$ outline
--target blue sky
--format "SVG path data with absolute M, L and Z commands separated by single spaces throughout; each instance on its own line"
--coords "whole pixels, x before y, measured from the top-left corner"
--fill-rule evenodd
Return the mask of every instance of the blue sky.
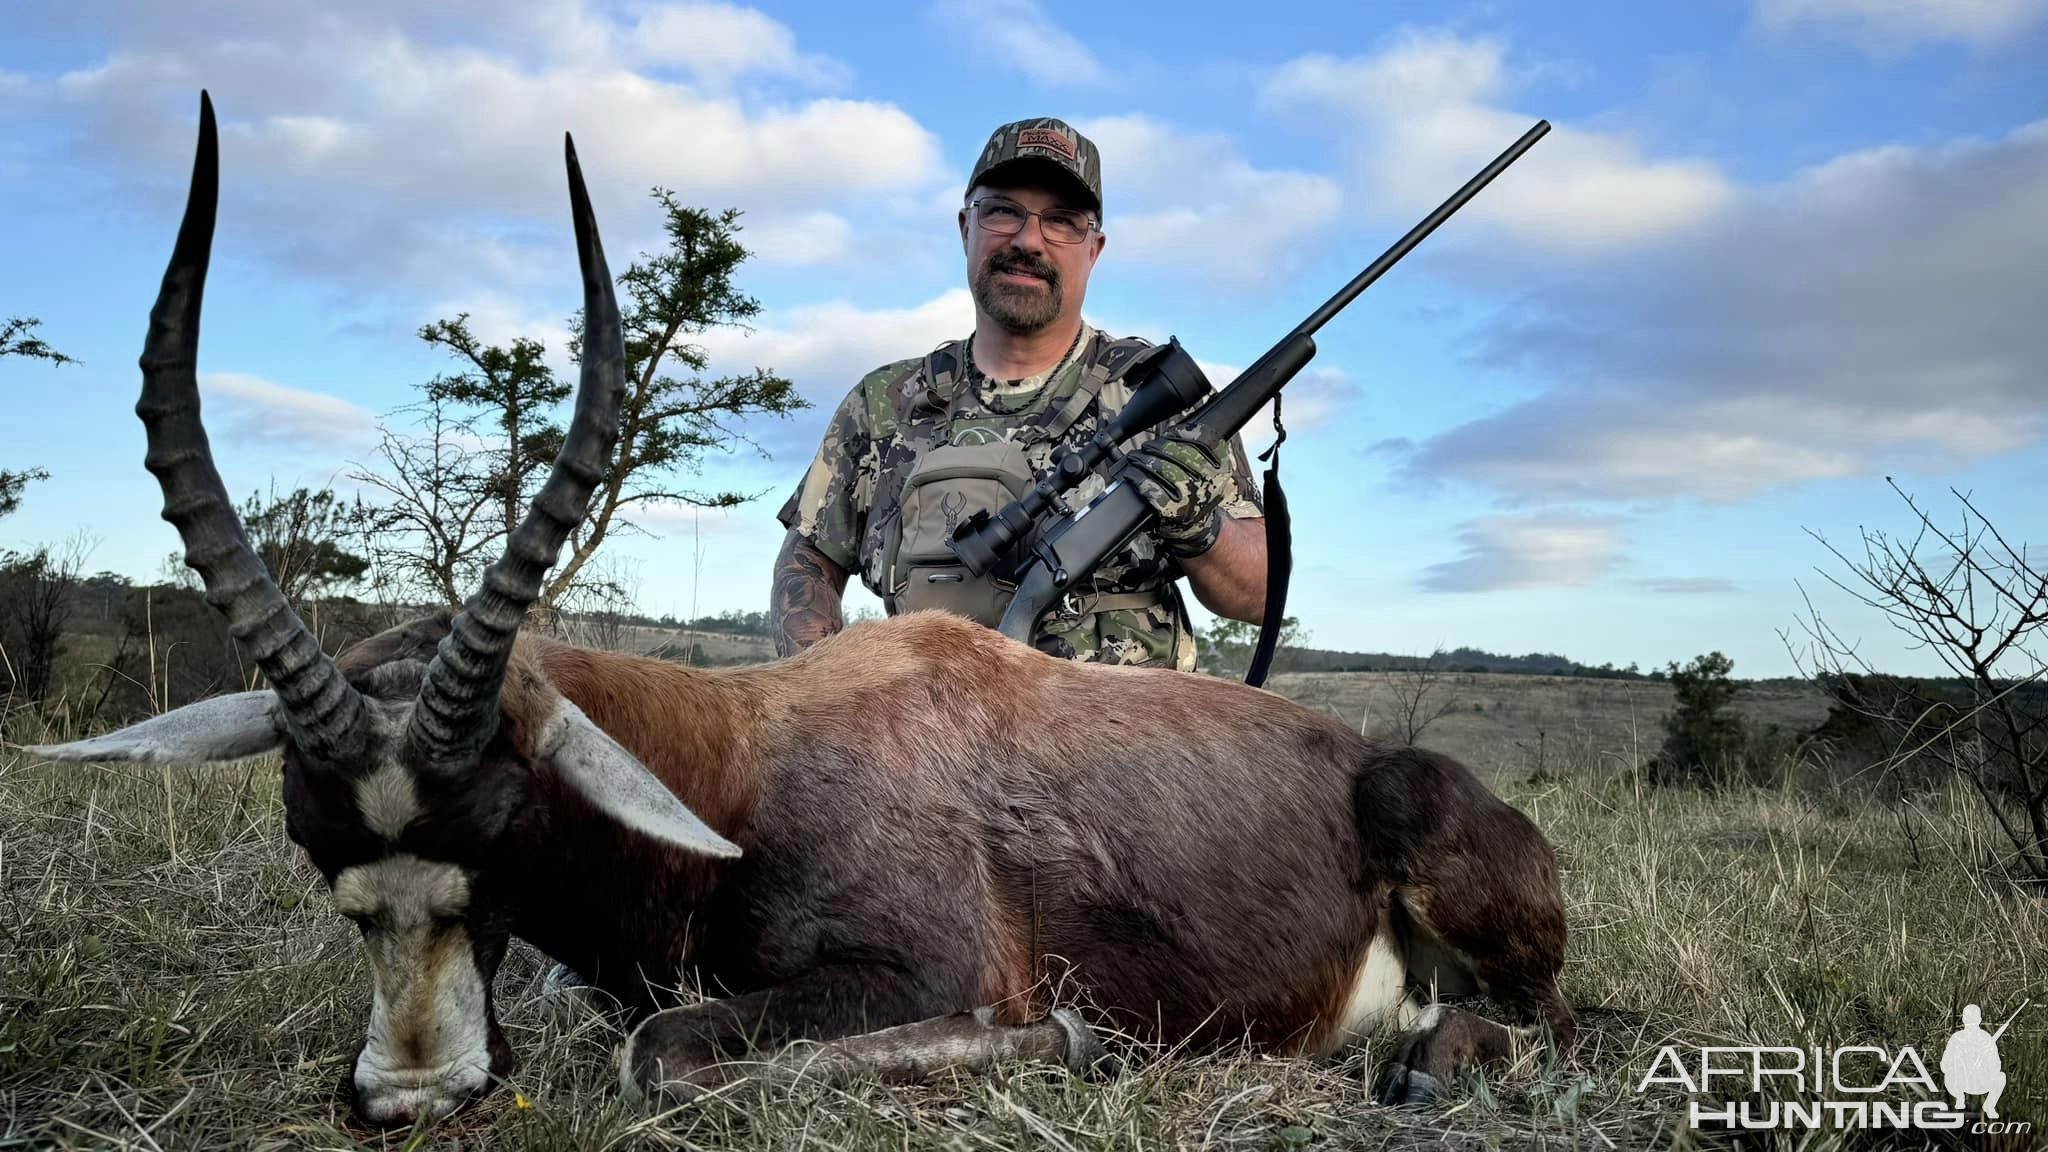
M 743 208 L 755 257 L 741 283 L 766 306 L 757 330 L 706 339 L 716 367 L 770 366 L 796 381 L 814 409 L 751 429 L 770 454 L 716 458 L 698 482 L 764 493 L 735 514 L 654 513 L 620 549 L 643 608 L 656 613 L 765 608 L 777 507 L 808 461 L 826 415 L 863 371 L 965 333 L 972 322 L 952 216 L 973 153 L 998 122 L 1061 115 L 1097 139 L 1104 158 L 1107 248 L 1089 287 L 1086 315 L 1114 332 L 1179 338 L 1220 378 L 1244 364 L 1539 116 L 1557 127 L 1523 162 L 1323 332 L 1315 365 L 1290 388 L 1287 470 L 1297 529 L 1294 611 L 1318 646 L 1414 652 L 1458 644 L 1651 666 L 1721 648 L 1742 675 L 1784 674 L 1803 585 L 1881 665 L 1930 669 L 1877 619 L 1830 595 L 1815 568 L 1839 571 L 1808 530 L 1848 544 L 1862 527 L 1908 527 L 1885 476 L 1947 513 L 1958 486 L 2016 538 L 2047 539 L 2048 423 L 2048 0 L 1755 0 L 1625 5 L 1088 5 L 1015 1 L 894 6 L 417 2 L 152 4 L 81 1 L 11 7 L 0 49 L 0 315 L 30 314 L 79 367 L 0 361 L 0 464 L 52 473 L 0 527 L 0 548 L 88 536 L 95 566 L 149 577 L 176 545 L 141 459 L 134 358 L 183 195 L 199 87 L 210 88 L 223 123 L 223 202 L 200 361 L 210 427 L 231 489 L 332 482 L 373 449 L 377 425 L 446 363 L 412 335 L 423 322 L 467 310 L 484 336 L 536 335 L 559 349 L 577 290 L 559 162 L 559 132 L 575 132 L 615 267 L 656 241 L 652 184 L 702 206 Z

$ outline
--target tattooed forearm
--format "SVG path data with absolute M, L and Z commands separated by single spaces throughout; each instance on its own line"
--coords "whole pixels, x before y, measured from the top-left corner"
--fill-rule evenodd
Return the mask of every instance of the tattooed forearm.
M 1202 605 L 1218 616 L 1257 624 L 1265 614 L 1267 563 L 1264 519 L 1256 517 L 1242 519 L 1225 517 L 1221 534 L 1209 552 L 1181 561 L 1191 588 Z
M 843 629 L 841 599 L 849 574 L 794 530 L 786 534 L 785 542 L 775 562 L 770 615 L 778 657 L 788 657 Z

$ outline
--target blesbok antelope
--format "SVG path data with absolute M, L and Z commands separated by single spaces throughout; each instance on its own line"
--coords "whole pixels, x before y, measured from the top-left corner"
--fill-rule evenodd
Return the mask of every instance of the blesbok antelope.
M 512 1057 L 495 1021 L 491 983 L 510 935 L 526 939 L 642 1014 L 621 1057 L 627 1089 L 677 1100 L 735 1073 L 910 1076 L 1024 1055 L 1092 1067 L 1106 1026 L 1141 1039 L 1328 1053 L 1380 1028 L 1404 1029 L 1382 1093 L 1390 1101 L 1430 1099 L 1465 1065 L 1506 1053 L 1519 1030 L 1568 1043 L 1575 1024 L 1558 986 L 1567 933 L 1551 850 L 1534 826 L 1445 756 L 1372 744 L 1327 716 L 1243 685 L 1169 671 L 1062 662 L 961 618 L 928 612 L 861 625 L 777 664 L 709 671 L 515 635 L 614 445 L 625 363 L 614 292 L 572 146 L 566 160 L 585 301 L 582 371 L 574 416 L 558 461 L 508 545 L 460 613 L 418 619 L 329 659 L 277 591 L 245 539 L 207 449 L 195 376 L 200 305 L 217 199 L 217 141 L 206 99 L 189 201 L 141 358 L 148 457 L 192 565 L 273 688 L 201 701 L 100 737 L 33 751 L 64 761 L 209 762 L 281 750 L 288 828 L 362 932 L 374 985 L 366 1038 L 350 1073 L 359 1115 L 380 1124 L 448 1113 L 509 1070 Z M 1424 991 L 1489 994 L 1517 1028 L 1425 1000 Z M 719 998 L 666 1009 L 660 990 L 687 982 Z

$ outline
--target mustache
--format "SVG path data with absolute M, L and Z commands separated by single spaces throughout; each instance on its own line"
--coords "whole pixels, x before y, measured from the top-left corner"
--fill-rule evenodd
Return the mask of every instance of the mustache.
M 1056 287 L 1059 283 L 1059 273 L 1051 263 L 1033 254 L 1013 249 L 997 252 L 989 257 L 984 266 L 985 273 L 991 276 L 1007 272 L 1023 273 L 1036 276 Z

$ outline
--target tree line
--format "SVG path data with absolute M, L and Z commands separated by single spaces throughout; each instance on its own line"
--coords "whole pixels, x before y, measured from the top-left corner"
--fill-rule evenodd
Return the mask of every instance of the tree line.
M 1346 672 L 1401 672 L 1472 673 L 1563 676 L 1602 679 L 1664 679 L 1665 669 L 1641 670 L 1635 662 L 1620 668 L 1609 662 L 1593 667 L 1553 653 L 1532 653 L 1516 656 L 1463 646 L 1422 655 L 1318 649 L 1307 646 L 1310 636 L 1296 617 L 1284 617 L 1273 663 L 1273 672 L 1335 673 Z M 1219 618 L 1209 628 L 1196 632 L 1201 645 L 1198 667 L 1221 676 L 1243 676 L 1256 648 L 1259 625 Z

